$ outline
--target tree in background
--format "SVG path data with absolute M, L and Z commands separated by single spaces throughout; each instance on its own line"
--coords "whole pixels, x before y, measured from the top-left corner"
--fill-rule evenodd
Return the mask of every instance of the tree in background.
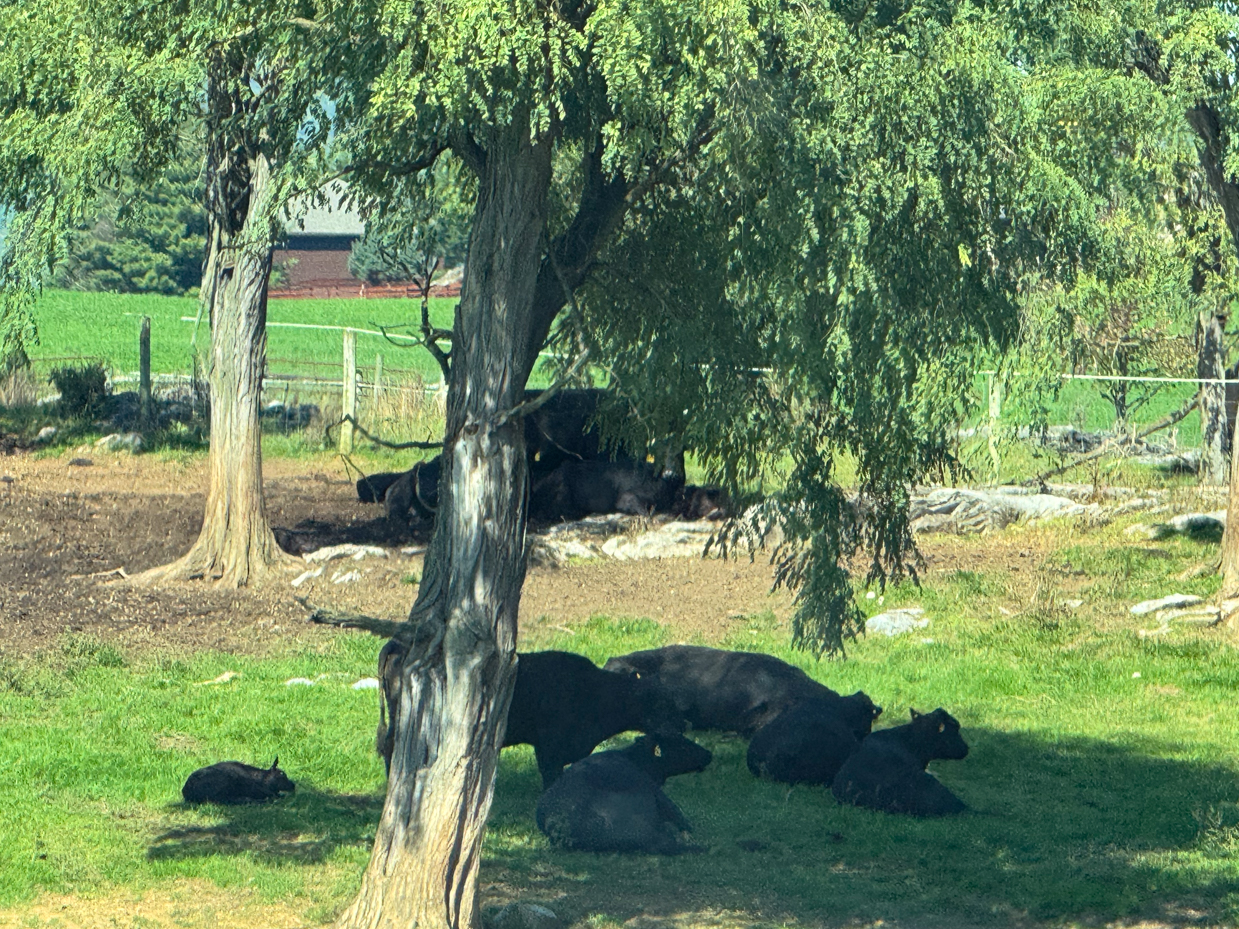
M 187 131 L 201 139 L 205 154 L 201 174 L 207 238 L 200 298 L 211 322 L 211 437 L 206 511 L 200 536 L 184 559 L 142 575 L 141 583 L 202 577 L 238 586 L 257 580 L 282 557 L 266 519 L 262 485 L 259 411 L 266 342 L 265 325 L 267 290 L 273 247 L 283 234 L 283 211 L 293 196 L 316 193 L 326 168 L 327 115 L 323 107 L 333 90 L 328 63 L 353 60 L 309 19 L 316 11 L 311 2 L 204 4 L 193 1 L 157 9 L 120 0 L 84 8 L 59 0 L 6 5 L 0 27 L 0 203 L 17 210 L 0 273 L 6 338 L 15 341 L 33 336 L 29 307 L 47 267 L 64 258 L 67 232 L 87 221 L 101 194 L 120 195 L 125 177 L 138 186 L 153 185 L 178 158 L 181 136 Z
M 201 283 L 207 224 L 203 204 L 201 151 L 175 160 L 163 174 L 142 184 L 127 176 L 117 192 L 106 191 L 99 197 L 93 217 L 71 234 L 66 260 L 58 267 L 52 279 L 56 286 L 79 290 L 182 295 L 196 291 Z

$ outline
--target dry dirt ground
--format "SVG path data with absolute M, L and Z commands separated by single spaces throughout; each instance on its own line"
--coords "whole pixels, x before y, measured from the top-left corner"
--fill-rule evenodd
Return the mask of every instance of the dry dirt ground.
M 202 583 L 142 588 L 121 578 L 175 559 L 189 548 L 201 525 L 205 486 L 205 462 L 186 464 L 141 456 L 90 454 L 91 465 L 70 465 L 71 456 L 40 459 L 18 453 L 0 460 L 0 651 L 27 652 L 43 647 L 63 632 L 84 632 L 132 648 L 212 649 L 261 651 L 289 637 L 326 636 L 332 633 L 307 624 L 298 595 L 318 605 L 394 619 L 407 614 L 421 569 L 421 557 L 400 552 L 424 546 L 425 537 L 391 534 L 377 507 L 361 504 L 342 468 L 290 460 L 268 461 L 265 467 L 269 517 L 283 546 L 298 552 L 344 541 L 381 545 L 390 557 L 331 562 L 322 575 L 294 589 L 290 582 L 309 566 L 294 556 L 281 576 L 255 590 L 226 590 Z M 785 594 L 770 595 L 770 567 L 764 562 L 676 559 L 637 562 L 603 561 L 529 570 L 520 613 L 525 628 L 569 625 L 596 614 L 648 617 L 671 624 L 682 638 L 720 639 L 742 616 L 771 611 L 783 619 L 790 603 Z M 331 578 L 355 569 L 361 580 L 337 584 Z

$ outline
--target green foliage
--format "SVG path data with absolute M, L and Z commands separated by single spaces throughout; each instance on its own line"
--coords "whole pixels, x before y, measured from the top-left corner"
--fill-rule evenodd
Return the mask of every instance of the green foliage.
M 196 291 L 201 281 L 206 232 L 206 216 L 202 205 L 201 155 L 176 160 L 165 174 L 143 185 L 126 176 L 118 192 L 101 194 L 94 214 L 85 225 L 71 233 L 66 262 L 58 267 L 53 279 L 57 286 L 80 290 L 181 295 Z
M 102 412 L 108 393 L 106 369 L 102 361 L 88 364 L 59 367 L 52 370 L 49 379 L 60 393 L 60 406 L 63 414 L 74 417 L 88 417 L 97 415 Z

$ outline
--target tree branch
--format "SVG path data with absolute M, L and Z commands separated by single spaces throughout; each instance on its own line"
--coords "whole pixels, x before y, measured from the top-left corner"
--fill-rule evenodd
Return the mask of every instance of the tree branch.
M 1042 473 L 1024 482 L 1024 486 L 1036 486 L 1044 483 L 1048 478 L 1056 476 L 1081 465 L 1097 459 L 1126 445 L 1130 445 L 1152 434 L 1177 423 L 1197 409 L 1203 388 L 1178 410 L 1164 417 L 1142 431 L 1130 437 L 1125 436 L 1119 439 L 1106 442 L 1093 451 L 1073 461 Z
M 444 443 L 426 441 L 420 442 L 392 443 L 374 436 L 358 423 L 352 415 L 345 415 L 342 419 L 327 426 L 324 433 L 331 442 L 331 431 L 346 423 L 351 423 L 355 430 L 369 440 L 383 447 L 395 450 L 416 449 L 441 449 Z
M 310 612 L 307 622 L 338 627 L 360 629 L 385 638 L 395 638 L 401 632 L 408 632 L 408 623 L 385 620 L 360 614 L 347 613 L 324 608 L 314 607 L 305 597 L 295 597 L 297 601 Z

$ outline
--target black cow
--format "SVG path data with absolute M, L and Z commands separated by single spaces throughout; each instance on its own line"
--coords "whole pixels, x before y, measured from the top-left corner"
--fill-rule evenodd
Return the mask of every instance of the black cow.
M 402 477 L 407 472 L 385 472 L 361 477 L 355 482 L 359 501 L 363 503 L 382 503 L 390 486 Z
M 611 658 L 604 667 L 608 670 L 638 673 L 654 682 L 659 690 L 694 729 L 713 729 L 737 732 L 748 737 L 793 705 L 812 699 L 828 700 L 838 707 L 839 716 L 860 740 L 868 733 L 881 710 L 862 692 L 845 697 L 812 679 L 801 670 L 770 655 L 686 645 L 675 645 Z
M 598 389 L 562 389 L 544 404 L 524 417 L 526 452 L 531 474 L 547 474 L 566 461 L 592 461 L 602 458 L 600 433 L 594 420 L 604 391 Z M 525 400 L 530 401 L 539 397 L 543 391 L 530 390 L 525 392 Z
M 930 713 L 923 715 L 912 709 L 910 723 L 876 732 L 864 739 L 858 751 L 845 762 L 836 776 L 832 788 L 835 798 L 841 802 L 883 811 L 926 817 L 961 813 L 967 809 L 965 804 L 925 769 L 932 759 L 963 759 L 968 753 L 968 746 L 961 737 L 959 723 L 941 707 Z
M 861 741 L 838 712 L 837 701 L 814 699 L 790 707 L 756 732 L 749 746 L 746 759 L 749 770 L 756 776 L 784 783 L 807 783 L 831 786 L 842 764 L 860 747 Z
M 729 514 L 729 499 L 725 489 L 709 486 L 685 485 L 679 490 L 671 511 L 678 518 L 688 520 L 709 519 L 714 520 L 726 518 Z
M 194 804 L 209 803 L 228 805 L 268 801 L 295 790 L 295 785 L 278 766 L 278 756 L 269 770 L 234 761 L 221 762 L 196 770 L 189 776 L 182 789 L 184 801 Z
M 599 752 L 575 763 L 540 797 L 536 813 L 537 825 L 557 847 L 596 852 L 638 852 L 670 854 L 690 850 L 681 840 L 682 834 L 691 831 L 691 825 L 676 804 L 661 789 L 668 777 L 703 770 L 712 760 L 711 752 L 680 735 L 641 736 L 627 749 Z
M 559 777 L 565 766 L 588 756 L 600 743 L 624 731 L 679 732 L 684 724 L 655 688 L 635 674 L 611 672 L 599 668 L 582 655 L 556 651 L 519 654 L 515 685 L 507 720 L 504 745 L 532 744 L 545 788 Z M 389 769 L 400 685 L 400 646 L 392 641 L 380 653 L 380 677 L 386 702 L 376 744 Z
M 541 521 L 576 520 L 591 514 L 622 513 L 645 516 L 670 510 L 680 487 L 678 479 L 660 477 L 646 462 L 622 461 L 565 461 L 531 486 L 529 509 L 530 518 Z
M 413 519 L 432 520 L 437 509 L 442 456 L 437 454 L 433 459 L 416 464 L 388 487 L 384 499 L 387 518 L 402 525 Z

